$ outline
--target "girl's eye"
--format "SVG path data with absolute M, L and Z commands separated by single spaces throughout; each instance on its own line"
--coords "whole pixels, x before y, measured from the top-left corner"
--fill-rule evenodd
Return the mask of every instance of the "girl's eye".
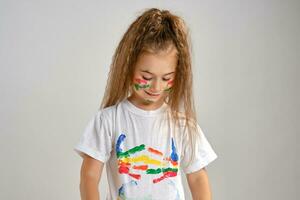
M 151 80 L 151 78 L 147 78 L 143 76 L 142 75 L 143 79 L 147 80 Z
M 167 79 L 163 78 L 164 81 L 169 81 L 170 79 L 171 78 Z

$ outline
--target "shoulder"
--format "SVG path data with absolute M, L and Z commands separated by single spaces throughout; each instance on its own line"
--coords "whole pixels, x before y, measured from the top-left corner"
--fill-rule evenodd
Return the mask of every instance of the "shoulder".
M 101 119 L 112 119 L 115 115 L 117 108 L 117 104 L 115 105 L 110 106 L 103 108 L 99 108 L 96 113 L 97 117 Z
M 196 119 L 188 118 L 184 112 L 182 112 L 176 111 L 175 113 L 177 114 L 178 118 L 179 126 L 182 128 L 189 126 L 190 127 L 198 128 L 199 126 L 198 121 L 197 123 Z

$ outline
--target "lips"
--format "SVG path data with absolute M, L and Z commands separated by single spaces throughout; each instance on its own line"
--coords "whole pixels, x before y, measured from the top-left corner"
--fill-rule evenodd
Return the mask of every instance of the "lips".
M 150 93 L 146 91 L 144 92 L 151 96 L 159 96 L 161 94 L 156 94 Z

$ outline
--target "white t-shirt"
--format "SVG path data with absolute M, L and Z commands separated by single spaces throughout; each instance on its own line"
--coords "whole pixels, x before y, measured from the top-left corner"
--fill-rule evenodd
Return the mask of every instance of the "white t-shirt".
M 197 139 L 196 158 L 190 166 L 185 165 L 190 155 L 190 151 L 185 134 L 177 134 L 182 136 L 174 137 L 172 127 L 167 125 L 165 115 L 168 105 L 164 104 L 159 108 L 155 110 L 144 110 L 136 106 L 126 99 L 125 99 L 118 104 L 98 110 L 87 125 L 79 142 L 73 149 L 80 155 L 84 153 L 106 164 L 107 179 L 109 185 L 106 200 L 128 199 L 133 200 L 160 200 L 164 199 L 173 200 L 185 200 L 181 177 L 181 173 L 189 173 L 194 172 L 204 167 L 217 158 L 216 154 L 207 140 L 199 125 L 197 124 L 198 130 L 200 134 L 200 140 Z

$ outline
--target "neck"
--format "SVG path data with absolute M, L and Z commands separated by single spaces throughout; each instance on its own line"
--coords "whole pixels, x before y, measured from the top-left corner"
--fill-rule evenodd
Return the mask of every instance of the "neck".
M 144 110 L 155 110 L 159 108 L 163 105 L 164 101 L 162 100 L 156 102 L 149 100 L 150 101 L 146 100 L 140 100 L 137 98 L 135 98 L 132 94 L 131 96 L 127 98 L 130 102 L 139 108 L 143 109 Z

